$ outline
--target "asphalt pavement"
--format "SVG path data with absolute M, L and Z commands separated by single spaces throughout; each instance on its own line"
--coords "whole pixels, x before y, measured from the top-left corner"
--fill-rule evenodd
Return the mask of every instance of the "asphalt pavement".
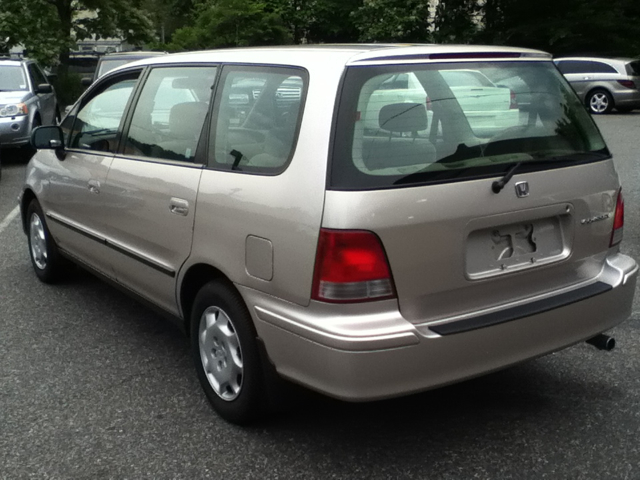
M 73 279 L 59 286 L 43 285 L 33 274 L 20 224 L 12 215 L 24 176 L 24 163 L 3 156 L 3 177 L 0 183 L 0 479 L 37 478 L 282 479 L 640 479 L 640 291 L 636 297 L 632 318 L 612 331 L 619 345 L 611 352 L 602 352 L 584 344 L 490 375 L 434 391 L 395 400 L 352 405 L 309 393 L 296 395 L 289 410 L 249 428 L 238 428 L 219 419 L 205 401 L 192 367 L 187 342 L 180 331 L 138 303 L 86 273 L 79 272 Z M 624 251 L 640 259 L 640 114 L 636 113 L 596 118 L 614 155 L 626 199 Z

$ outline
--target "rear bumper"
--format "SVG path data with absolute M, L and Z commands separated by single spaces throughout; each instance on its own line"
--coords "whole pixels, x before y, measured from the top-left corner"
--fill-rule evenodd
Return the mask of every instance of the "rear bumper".
M 614 91 L 613 94 L 615 106 L 618 107 L 636 109 L 640 108 L 640 90 L 634 89 L 624 90 Z
M 284 377 L 336 398 L 353 401 L 375 400 L 412 393 L 459 381 L 486 373 L 564 348 L 612 328 L 630 316 L 638 269 L 635 260 L 621 254 L 610 256 L 599 277 L 589 284 L 573 288 L 577 290 L 599 282 L 611 286 L 588 297 L 533 314 L 452 334 L 439 335 L 427 325 L 415 325 L 405 320 L 399 312 L 395 301 L 373 302 L 367 305 L 329 305 L 312 302 L 308 308 L 293 305 L 246 288 L 239 287 L 250 308 L 257 330 L 277 371 Z M 525 305 L 521 302 L 516 305 L 502 306 L 501 311 L 515 310 Z M 452 325 L 461 319 L 448 322 L 439 321 L 438 325 Z M 548 297 L 550 299 L 569 292 L 564 291 Z M 544 299 L 537 298 L 528 303 L 539 302 Z

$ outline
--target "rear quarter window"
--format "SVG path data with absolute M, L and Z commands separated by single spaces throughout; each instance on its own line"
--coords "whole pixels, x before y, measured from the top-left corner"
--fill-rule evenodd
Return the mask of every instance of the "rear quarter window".
M 626 65 L 626 70 L 628 75 L 635 76 L 640 76 L 640 61 L 634 61 L 627 64 Z

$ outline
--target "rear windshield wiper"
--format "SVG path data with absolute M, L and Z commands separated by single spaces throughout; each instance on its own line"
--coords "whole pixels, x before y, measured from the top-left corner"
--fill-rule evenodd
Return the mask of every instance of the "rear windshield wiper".
M 514 163 L 509 163 L 509 168 L 504 174 L 502 178 L 492 183 L 492 190 L 496 193 L 501 191 L 518 169 L 523 166 L 526 168 L 531 165 L 552 165 L 556 167 L 566 166 L 588 162 L 608 159 L 612 156 L 605 150 L 590 152 L 578 152 L 571 154 L 546 157 L 541 154 L 536 155 L 536 152 L 528 152 L 533 158 L 528 160 L 524 160 Z M 425 178 L 437 181 L 444 175 L 450 180 L 459 177 L 466 176 L 470 170 L 490 166 L 488 165 L 473 166 L 461 168 L 451 168 L 444 171 L 436 171 L 427 169 L 412 173 L 395 180 L 393 184 L 398 185 L 421 182 Z M 465 158 L 476 158 L 479 156 L 472 156 L 466 157 L 477 147 L 467 147 L 463 144 L 463 148 L 458 147 L 457 152 L 434 163 L 444 163 L 449 167 L 448 163 L 454 163 L 462 160 Z M 498 185 L 501 181 L 502 183 L 497 191 Z M 497 172 L 496 176 L 501 174 Z
M 494 181 L 491 186 L 493 193 L 498 194 L 505 186 L 513 176 L 517 170 L 523 162 L 517 162 L 509 169 L 503 177 L 499 180 Z

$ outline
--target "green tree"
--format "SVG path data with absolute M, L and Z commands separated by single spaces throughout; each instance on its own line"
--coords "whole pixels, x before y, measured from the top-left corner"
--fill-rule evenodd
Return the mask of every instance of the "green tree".
M 148 40 L 152 37 L 151 23 L 140 6 L 139 0 L 2 0 L 2 12 L 0 12 L 0 38 L 8 39 L 6 43 L 8 47 L 21 44 L 26 48 L 30 56 L 37 58 L 46 64 L 51 64 L 58 60 L 60 64 L 59 74 L 66 75 L 69 52 L 77 40 L 88 38 L 94 35 L 98 37 L 120 37 L 132 43 L 138 43 Z
M 408 42 L 425 43 L 431 41 L 430 20 L 430 8 L 428 0 L 364 0 L 364 4 L 353 13 L 353 17 L 360 34 L 359 40 L 367 42 Z
M 484 42 L 495 43 L 542 49 L 557 55 L 574 54 L 627 55 L 637 55 L 640 50 L 640 8 L 638 0 L 539 0 L 532 2 L 525 0 L 487 0 L 483 7 L 485 23 L 485 28 L 480 37 Z
M 223 47 L 259 45 L 282 44 L 291 43 L 291 35 L 278 13 L 268 9 L 267 5 L 259 0 L 208 0 L 196 6 L 192 15 L 193 25 L 176 30 L 168 47 L 171 51 L 193 50 Z
M 268 8 L 279 14 L 289 29 L 294 43 L 343 43 L 356 42 L 359 37 L 359 32 L 351 13 L 363 5 L 363 0 L 268 0 Z
M 480 12 L 480 7 L 477 0 L 440 0 L 437 5 L 435 12 L 435 16 L 433 38 L 437 43 L 469 43 L 474 40 L 479 29 L 478 23 Z

